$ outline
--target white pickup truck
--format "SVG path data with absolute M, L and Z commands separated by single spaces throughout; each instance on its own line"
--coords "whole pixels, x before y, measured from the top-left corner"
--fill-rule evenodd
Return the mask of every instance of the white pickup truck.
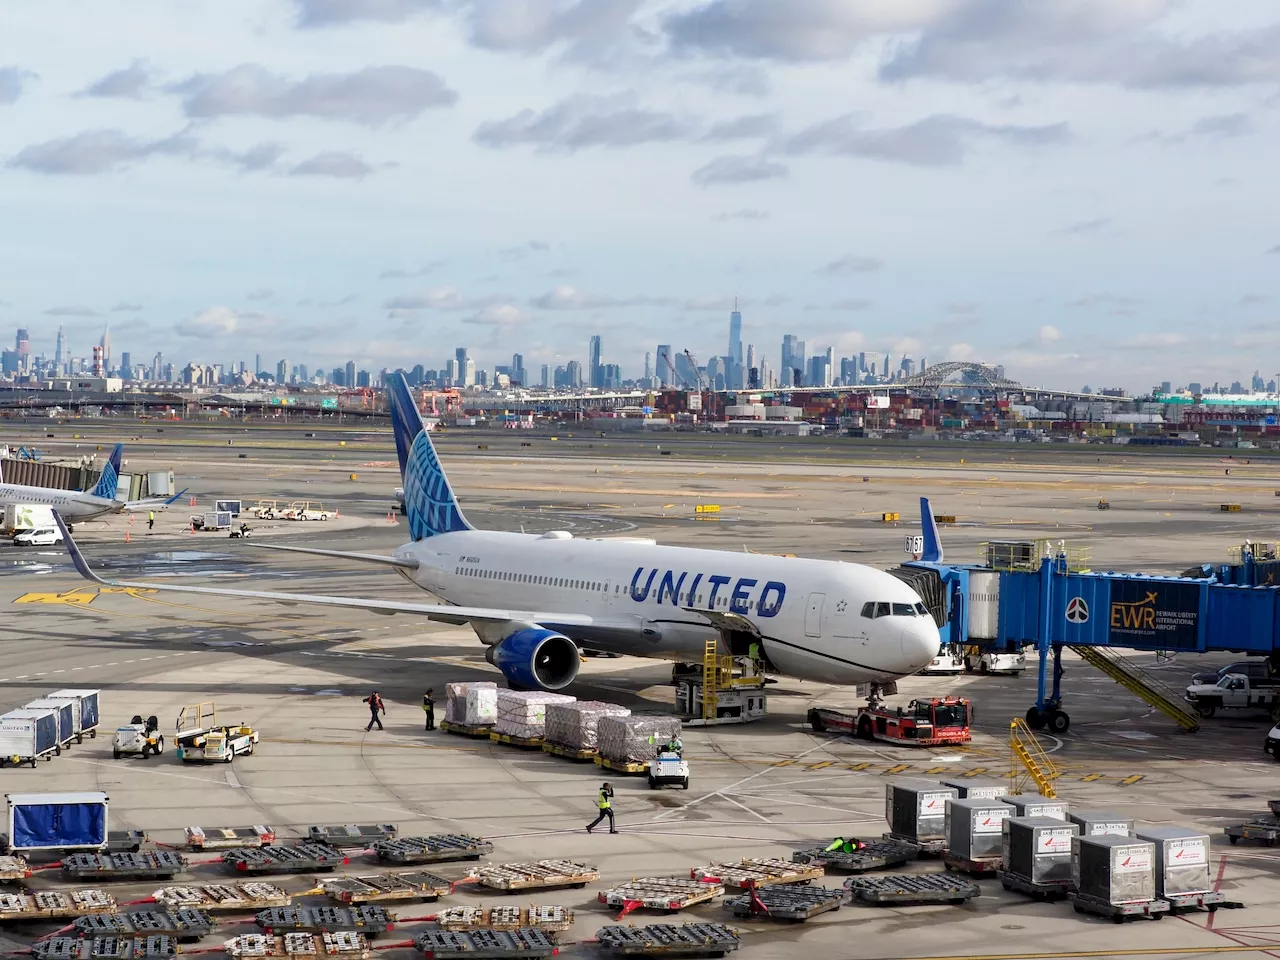
M 1258 687 L 1252 685 L 1250 679 L 1242 674 L 1231 673 L 1221 677 L 1216 684 L 1194 684 L 1186 688 L 1185 699 L 1205 718 L 1211 717 L 1220 709 L 1242 709 L 1263 711 L 1274 716 L 1280 703 L 1280 689 L 1273 686 Z

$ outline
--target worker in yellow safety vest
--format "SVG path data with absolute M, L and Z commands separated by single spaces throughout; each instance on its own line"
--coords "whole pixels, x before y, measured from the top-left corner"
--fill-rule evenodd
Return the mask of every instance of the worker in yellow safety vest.
M 758 641 L 753 641 L 750 645 L 748 651 L 748 656 L 751 662 L 752 676 L 762 676 L 764 673 L 764 665 L 761 646 Z
M 617 834 L 612 806 L 613 788 L 606 782 L 601 785 L 598 793 L 597 802 L 599 813 L 595 820 L 585 828 L 589 834 L 607 817 L 609 821 L 611 834 Z

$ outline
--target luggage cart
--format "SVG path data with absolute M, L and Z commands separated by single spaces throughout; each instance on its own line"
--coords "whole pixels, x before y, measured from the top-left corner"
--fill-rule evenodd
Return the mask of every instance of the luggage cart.
M 150 837 L 145 831 L 135 830 L 109 830 L 107 838 L 105 852 L 109 853 L 130 852 L 139 852 L 146 843 L 150 842 Z
M 326 845 L 307 842 L 301 842 L 291 846 L 270 846 L 229 850 L 222 855 L 222 863 L 235 872 L 257 875 L 301 873 L 332 870 L 349 864 L 349 857 Z
M 773 886 L 748 890 L 745 895 L 728 899 L 724 903 L 724 908 L 733 912 L 734 916 L 740 919 L 758 917 L 795 922 L 802 922 L 822 913 L 838 910 L 844 901 L 847 893 L 843 890 L 819 887 Z
M 529 750 L 542 750 L 544 739 L 540 737 L 522 737 L 510 734 L 501 733 L 494 729 L 490 734 L 491 742 L 506 744 Z
M 1036 899 L 1045 900 L 1057 900 L 1066 898 L 1068 894 L 1066 883 L 1039 883 L 1030 879 L 1008 871 L 1003 871 L 998 874 L 1005 890 L 1021 892 Z
M 600 947 L 605 953 L 615 956 L 681 957 L 698 956 L 722 956 L 739 948 L 741 941 L 737 930 L 724 924 L 695 922 L 681 925 L 654 925 L 639 927 L 611 925 L 601 928 L 597 934 Z
M 920 851 L 919 845 L 912 843 L 881 839 L 860 841 L 866 846 L 858 850 L 847 853 L 839 851 L 828 852 L 823 845 L 798 849 L 791 854 L 793 862 L 821 866 L 828 872 L 858 873 L 901 866 L 916 859 Z
M 902 835 L 887 832 L 882 835 L 882 839 L 898 843 L 914 845 L 917 849 L 917 856 L 941 856 L 945 850 L 947 841 L 943 839 L 921 840 Z
M 68 879 L 75 880 L 90 879 L 107 882 L 142 879 L 170 879 L 187 869 L 187 860 L 182 855 L 171 851 L 153 851 L 141 853 L 77 853 L 63 857 L 61 863 L 62 874 Z
M 424 872 L 406 872 L 395 874 L 382 874 L 336 877 L 320 881 L 319 888 L 326 896 L 343 903 L 354 904 L 400 901 L 434 902 L 451 892 L 453 888 L 452 882 L 436 875 Z
M 897 875 L 885 877 L 852 877 L 845 881 L 845 886 L 855 900 L 874 905 L 914 905 L 930 903 L 946 903 L 952 905 L 962 905 L 968 900 L 981 894 L 978 885 L 946 873 L 933 873 L 918 875 Z
M 71 891 L 38 891 L 15 894 L 0 894 L 0 922 L 7 922 L 52 919 L 73 919 L 82 915 L 117 912 L 116 900 L 103 890 L 86 889 Z
M 260 934 L 246 934 L 225 942 L 224 951 L 234 960 L 262 960 L 266 958 L 284 957 L 293 960 L 315 960 L 320 957 L 329 960 L 369 960 L 370 948 L 367 939 L 359 933 L 343 931 L 320 934 L 290 933 L 279 936 Z
M 642 762 L 620 761 L 597 755 L 593 758 L 595 764 L 612 772 L 632 776 L 647 776 L 649 772 L 649 762 Z
M 640 909 L 655 910 L 674 913 L 711 900 L 725 893 L 724 884 L 688 879 L 658 877 L 631 880 L 598 894 L 597 899 L 601 904 L 621 908 L 624 914 Z
M 376 824 L 374 825 L 313 825 L 308 828 L 308 839 L 313 842 L 326 844 L 336 849 L 356 848 L 361 849 L 370 849 L 377 841 L 389 841 L 395 840 L 399 828 L 394 824 Z
M 1171 914 L 1178 915 L 1200 909 L 1204 909 L 1211 913 L 1221 909 L 1243 909 L 1244 903 L 1228 901 L 1225 895 L 1219 891 L 1207 891 L 1199 893 L 1176 895 L 1165 894 L 1162 898 L 1169 904 Z
M 600 878 L 599 870 L 594 866 L 566 860 L 547 859 L 501 864 L 486 864 L 475 871 L 476 880 L 483 886 L 502 891 L 545 890 L 565 887 L 582 888 Z
M 266 909 L 256 914 L 255 923 L 267 934 L 291 932 L 320 933 L 346 930 L 360 932 L 371 939 L 394 928 L 394 918 L 382 906 L 362 906 L 340 907 L 323 906 L 307 907 L 286 906 Z
M 535 958 L 555 956 L 559 951 L 557 943 L 544 932 L 535 928 L 521 928 L 514 930 L 501 930 L 481 929 L 468 932 L 457 932 L 442 930 L 429 930 L 419 935 L 414 942 L 415 947 L 429 960 L 500 960 L 504 958 Z
M 187 908 L 170 911 L 146 910 L 123 914 L 119 913 L 90 915 L 78 917 L 74 922 L 77 935 L 84 937 L 111 935 L 134 936 L 167 935 L 180 942 L 196 941 L 213 933 L 218 923 L 208 912 Z
M 1145 918 L 1160 920 L 1170 909 L 1169 903 L 1162 899 L 1129 903 L 1113 903 L 1101 898 L 1077 892 L 1069 894 L 1075 912 L 1081 914 L 1088 913 L 1109 918 L 1118 924 L 1134 919 Z
M 512 905 L 488 907 L 457 906 L 444 909 L 437 914 L 436 923 L 442 930 L 467 932 L 481 929 L 504 930 L 508 931 L 523 928 L 536 928 L 546 932 L 561 932 L 569 929 L 574 921 L 573 911 L 563 906 L 531 906 L 527 908 Z
M 179 951 L 177 943 L 173 938 L 165 935 L 138 937 L 108 935 L 89 938 L 59 937 L 36 941 L 31 948 L 31 954 L 38 960 L 162 960 L 176 955 Z
M 8 883 L 19 882 L 31 876 L 32 872 L 29 868 L 27 862 L 23 857 L 16 856 L 0 856 L 0 883 Z M 7 846 L 7 836 L 0 844 L 0 850 Z
M 440 731 L 450 734 L 478 739 L 488 740 L 494 729 L 494 724 L 480 724 L 472 725 L 451 721 L 442 721 L 438 726 Z
M 493 845 L 480 838 L 461 834 L 443 834 L 424 837 L 414 837 L 375 842 L 373 848 L 378 860 L 400 864 L 418 864 L 468 860 L 474 861 L 493 852 Z
M 596 756 L 598 751 L 591 749 L 581 749 L 567 745 L 544 741 L 542 745 L 542 750 L 547 753 L 573 760 L 591 762 Z
M 275 842 L 276 834 L 273 827 L 262 825 L 244 827 L 208 827 L 190 826 L 185 828 L 186 844 L 189 850 L 196 851 L 268 846 Z
M 197 886 L 175 886 L 163 888 L 152 895 L 158 905 L 170 910 L 185 908 L 199 909 L 207 911 L 244 911 L 276 906 L 288 906 L 292 897 L 279 887 L 265 882 L 250 882 L 242 884 L 213 884 Z
M 1241 823 L 1230 825 L 1224 828 L 1224 832 L 1232 845 L 1237 844 L 1241 839 L 1256 840 L 1269 847 L 1275 845 L 1280 838 L 1280 817 L 1272 816 L 1265 816 Z
M 949 870 L 967 874 L 971 876 L 984 877 L 994 876 L 1004 869 L 1003 859 L 998 857 L 970 859 L 954 856 L 948 851 L 942 857 L 944 867 Z
M 727 887 L 745 889 L 749 887 L 759 888 L 777 884 L 801 884 L 825 877 L 824 867 L 813 864 L 800 864 L 772 858 L 745 858 L 737 863 L 724 863 L 692 868 L 690 872 L 691 879 L 722 883 Z

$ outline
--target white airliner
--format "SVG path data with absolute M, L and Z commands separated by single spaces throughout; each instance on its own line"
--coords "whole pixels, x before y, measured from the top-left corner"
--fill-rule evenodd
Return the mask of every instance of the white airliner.
M 12 484 L 0 482 L 0 506 L 33 504 L 53 507 L 70 524 L 108 514 L 149 510 L 163 510 L 183 495 L 184 491 L 169 498 L 157 498 L 135 501 L 121 501 L 116 499 L 122 458 L 123 444 L 116 444 L 109 456 L 97 483 L 91 491 L 77 491 Z
M 390 566 L 410 582 L 445 602 L 436 604 L 202 587 L 162 581 L 149 583 L 104 581 L 92 572 L 71 536 L 65 542 L 81 575 L 101 584 L 367 610 L 381 614 L 410 613 L 441 622 L 470 625 L 488 649 L 486 656 L 516 688 L 561 690 L 576 680 L 582 647 L 644 657 L 699 661 L 708 640 L 718 640 L 722 652 L 742 655 L 756 641 L 776 673 L 838 685 L 890 681 L 924 668 L 939 651 L 939 629 L 918 596 L 905 582 L 871 567 L 849 563 L 659 545 L 650 540 L 577 538 L 566 532 L 531 534 L 474 530 L 460 510 L 403 376 L 393 375 L 388 388 L 411 540 L 388 557 L 300 547 L 273 548 Z

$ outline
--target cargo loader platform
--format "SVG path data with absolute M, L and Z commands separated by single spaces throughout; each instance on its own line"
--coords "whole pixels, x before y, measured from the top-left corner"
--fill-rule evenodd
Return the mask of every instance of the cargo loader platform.
M 725 893 L 723 884 L 692 879 L 687 880 L 667 877 L 634 879 L 599 893 L 597 897 L 598 902 L 609 906 L 622 908 L 625 914 L 638 909 L 655 910 L 672 913 L 712 900 Z
M 275 842 L 277 836 L 273 827 L 262 825 L 245 827 L 206 827 L 192 826 L 185 828 L 186 843 L 188 850 L 199 851 L 269 846 Z
M 844 882 L 854 900 L 879 906 L 911 905 L 945 903 L 952 905 L 960 905 L 981 894 L 978 885 L 946 873 L 935 873 L 919 875 L 897 875 L 885 877 L 852 877 Z
M 152 895 L 156 903 L 169 910 L 188 908 L 209 911 L 245 911 L 277 906 L 288 906 L 291 902 L 291 895 L 273 884 L 258 882 L 240 884 L 214 884 L 194 886 L 175 886 L 163 888 Z
M 722 956 L 741 947 L 741 941 L 737 930 L 724 924 L 699 922 L 680 925 L 661 924 L 639 927 L 611 925 L 599 929 L 597 936 L 600 949 L 610 956 L 674 957 Z
M 396 839 L 398 828 L 396 824 L 375 824 L 373 825 L 313 825 L 308 828 L 308 839 L 314 843 L 325 844 L 336 849 L 369 849 L 378 841 L 391 841 Z
M 481 838 L 460 834 L 442 834 L 425 837 L 413 837 L 377 842 L 372 846 L 376 856 L 381 861 L 407 865 L 469 860 L 474 861 L 493 852 L 493 845 Z
M 501 864 L 488 864 L 475 871 L 475 878 L 483 886 L 502 891 L 543 890 L 567 887 L 582 888 L 600 878 L 599 870 L 595 866 L 564 860 L 549 859 Z
M 751 887 L 759 888 L 775 885 L 807 883 L 825 876 L 824 868 L 813 863 L 803 864 L 768 858 L 747 858 L 735 863 L 724 863 L 692 868 L 690 872 L 691 879 L 715 883 L 722 883 L 726 886 L 744 889 Z
M 617 761 L 596 754 L 594 761 L 596 765 L 613 772 L 631 776 L 647 775 L 649 771 L 649 764 L 629 761 Z
M 231 850 L 223 854 L 222 863 L 233 871 L 249 874 L 285 874 L 332 870 L 349 864 L 349 857 L 327 845 L 307 842 L 302 842 L 292 846 L 272 846 Z
M 177 942 L 164 934 L 144 937 L 101 936 L 81 938 L 59 937 L 36 941 L 31 948 L 31 955 L 38 960 L 163 960 L 179 953 Z
M 561 906 L 534 906 L 524 907 L 512 905 L 487 907 L 456 906 L 440 911 L 436 917 L 436 923 L 442 930 L 469 932 L 482 929 L 509 931 L 525 928 L 536 928 L 546 932 L 561 932 L 569 929 L 574 923 L 574 914 L 571 909 Z
M 419 935 L 413 943 L 427 960 L 501 960 L 505 958 L 535 958 L 555 956 L 559 951 L 557 943 L 542 930 L 530 928 L 512 930 L 475 930 L 467 933 L 443 930 L 431 930 Z
M 402 873 L 335 877 L 321 881 L 317 888 L 327 896 L 342 903 L 358 904 L 401 901 L 434 902 L 452 891 L 452 882 L 436 875 L 424 872 L 406 872 Z
M 291 906 L 271 908 L 258 912 L 254 921 L 266 934 L 281 934 L 287 932 L 320 933 L 340 931 L 358 931 L 371 938 L 394 928 L 394 918 L 382 906 L 369 906 L 333 907 L 327 906 L 301 907 Z
M 530 750 L 542 750 L 544 742 L 543 737 L 521 737 L 516 735 L 503 733 L 493 730 L 489 736 L 491 742 L 500 743 Z
M 734 916 L 740 919 L 760 917 L 791 922 L 802 922 L 823 913 L 838 910 L 845 900 L 846 894 L 845 890 L 816 887 L 775 886 L 748 891 L 745 895 L 728 899 L 724 903 L 724 908 L 733 912 Z
M 795 850 L 792 855 L 792 862 L 820 866 L 828 872 L 861 873 L 873 870 L 897 867 L 917 859 L 921 850 L 917 844 L 891 840 L 861 840 L 864 845 L 861 849 L 847 853 L 839 851 L 828 852 L 822 844 Z
M 61 862 L 61 870 L 64 876 L 71 880 L 94 880 L 100 882 L 109 882 L 140 879 L 171 879 L 186 869 L 188 860 L 180 854 L 168 850 L 143 853 L 76 853 L 64 857 Z
M 1126 903 L 1112 903 L 1102 898 L 1076 892 L 1069 895 L 1075 912 L 1081 914 L 1088 913 L 1109 918 L 1118 923 L 1144 918 L 1159 920 L 1170 911 L 1170 904 L 1164 899 Z
M 320 957 L 330 960 L 368 960 L 371 954 L 367 939 L 359 933 L 345 931 L 320 934 L 300 933 L 290 933 L 279 936 L 260 934 L 245 934 L 224 943 L 224 951 L 235 960 L 259 960 L 270 957 L 296 958 L 296 960 L 315 960 Z
M 78 917 L 74 922 L 77 935 L 82 937 L 167 935 L 180 942 L 198 940 L 213 933 L 219 922 L 208 913 L 197 909 L 184 908 L 171 911 L 146 910 L 130 913 L 94 914 Z
M 484 724 L 470 725 L 452 721 L 444 721 L 439 724 L 439 730 L 445 733 L 478 739 L 488 739 L 493 731 L 493 724 Z
M 0 922 L 19 922 L 52 919 L 73 919 L 82 915 L 117 912 L 116 900 L 104 891 L 96 889 L 86 889 L 73 891 L 40 891 L 14 894 L 0 893 Z

